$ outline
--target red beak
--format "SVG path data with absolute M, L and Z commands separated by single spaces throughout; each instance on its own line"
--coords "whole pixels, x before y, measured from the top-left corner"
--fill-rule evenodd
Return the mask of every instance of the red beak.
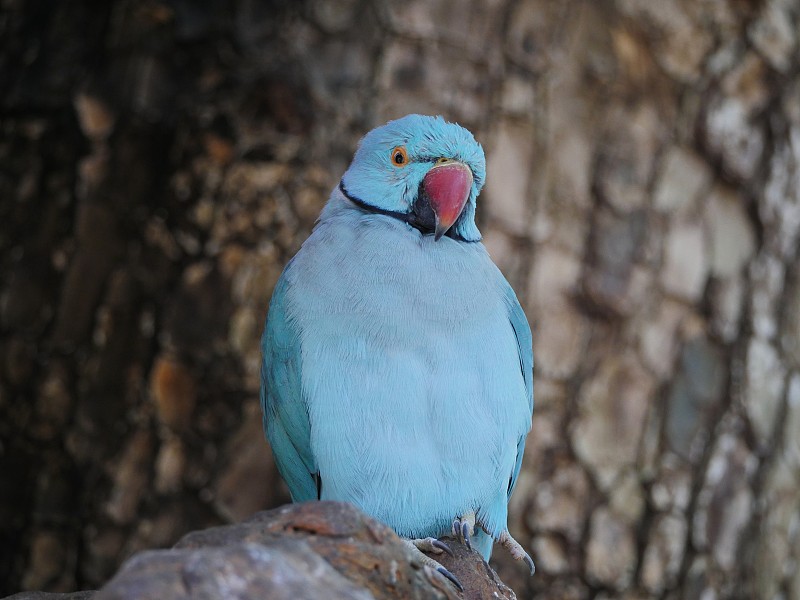
M 449 230 L 459 217 L 468 199 L 473 181 L 472 171 L 461 162 L 448 162 L 439 166 L 435 166 L 428 171 L 423 180 L 423 187 L 435 215 L 435 238 L 436 242 Z

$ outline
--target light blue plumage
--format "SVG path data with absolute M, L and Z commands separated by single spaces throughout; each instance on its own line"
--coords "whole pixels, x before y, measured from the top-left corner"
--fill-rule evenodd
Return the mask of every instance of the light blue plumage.
M 323 211 L 314 231 L 284 271 L 274 291 L 263 338 L 262 404 L 265 429 L 280 471 L 295 501 L 326 499 L 350 502 L 409 538 L 439 537 L 450 532 L 454 522 L 474 513 L 476 525 L 471 540 L 488 560 L 493 539 L 501 541 L 519 559 L 521 549 L 507 533 L 507 505 L 518 475 L 533 408 L 531 335 L 528 322 L 511 287 L 487 255 L 474 220 L 476 199 L 486 178 L 483 150 L 468 131 L 439 117 L 410 115 L 374 130 L 363 138 L 351 164 Z

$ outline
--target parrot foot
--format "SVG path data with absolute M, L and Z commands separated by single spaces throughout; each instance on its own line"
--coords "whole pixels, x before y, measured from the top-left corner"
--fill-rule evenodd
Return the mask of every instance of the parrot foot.
M 451 549 L 444 542 L 432 537 L 425 538 L 405 540 L 422 552 L 428 552 L 436 554 L 446 553 L 452 557 L 455 556 Z
M 448 570 L 435 560 L 422 553 L 426 551 L 436 554 L 446 553 L 453 556 L 452 550 L 442 542 L 434 538 L 411 539 L 405 539 L 403 540 L 412 553 L 416 562 L 437 572 L 443 576 L 457 588 L 461 592 L 465 591 L 459 580 Z
M 533 576 L 535 572 L 535 566 L 533 561 L 527 552 L 523 548 L 510 534 L 506 528 L 501 533 L 497 541 L 505 548 L 506 548 L 515 560 L 522 561 L 529 567 L 531 576 Z
M 464 543 L 465 546 L 470 550 L 472 550 L 471 537 L 474 534 L 476 521 L 476 516 L 474 512 L 470 512 L 455 519 L 452 524 L 452 531 L 456 539 Z

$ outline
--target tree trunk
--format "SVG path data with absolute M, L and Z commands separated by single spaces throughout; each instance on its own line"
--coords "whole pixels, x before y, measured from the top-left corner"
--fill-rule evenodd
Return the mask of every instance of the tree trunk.
M 523 598 L 800 598 L 800 386 L 800 53 L 798 0 L 615 1 L 535 0 L 366 2 L 147 1 L 67 2 L 4 0 L 0 21 L 0 594 L 31 588 L 58 591 L 97 587 L 135 550 L 170 545 L 188 530 L 238 519 L 288 500 L 263 439 L 258 401 L 259 335 L 272 288 L 285 262 L 296 252 L 366 130 L 409 112 L 440 114 L 471 129 L 488 154 L 487 188 L 479 200 L 479 220 L 486 245 L 519 294 L 534 330 L 536 408 L 522 473 L 511 507 L 512 534 L 530 549 L 539 570 L 532 579 L 500 549 L 494 555 L 501 577 Z

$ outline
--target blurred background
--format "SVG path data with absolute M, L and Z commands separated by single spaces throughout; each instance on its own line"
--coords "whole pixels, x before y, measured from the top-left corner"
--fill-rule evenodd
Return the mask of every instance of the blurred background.
M 800 226 L 800 3 L 796 0 L 407 0 L 403 1 L 109 0 L 90 2 L 1 0 L 0 23 L 0 595 L 26 589 L 65 591 L 98 587 L 136 550 L 168 546 L 189 530 L 241 519 L 288 500 L 262 433 L 258 396 L 261 328 L 273 285 L 286 261 L 297 251 L 365 131 L 409 112 L 440 114 L 471 129 L 487 151 L 488 183 L 479 200 L 479 221 L 487 247 L 518 293 L 534 330 L 536 411 L 511 516 L 512 533 L 530 550 L 539 569 L 532 579 L 502 551 L 493 564 L 521 598 L 642 599 L 800 598 L 800 267 L 796 258 Z

